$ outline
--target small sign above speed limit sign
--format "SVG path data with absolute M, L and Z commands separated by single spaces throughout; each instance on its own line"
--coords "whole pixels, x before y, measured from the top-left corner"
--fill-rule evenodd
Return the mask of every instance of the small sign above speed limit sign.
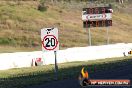
M 42 50 L 45 51 L 55 51 L 59 50 L 59 46 L 58 37 L 58 29 L 56 28 L 43 28 L 45 29 L 41 29 L 41 36 L 42 46 Z

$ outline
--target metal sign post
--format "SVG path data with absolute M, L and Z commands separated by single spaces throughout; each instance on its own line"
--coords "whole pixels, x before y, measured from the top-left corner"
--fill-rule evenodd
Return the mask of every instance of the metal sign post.
M 90 28 L 88 28 L 86 29 L 88 34 L 89 46 L 91 46 L 91 32 Z
M 91 33 L 90 28 L 88 28 L 89 32 L 89 44 L 91 47 Z
M 57 58 L 57 53 L 58 52 L 54 51 L 55 59 L 55 78 L 57 81 L 58 77 L 58 71 Z
M 109 44 L 109 27 L 107 27 L 107 44 Z
M 55 78 L 57 81 L 58 77 L 58 71 L 57 58 L 57 50 L 59 50 L 58 34 L 58 29 L 56 28 L 43 28 L 45 29 L 41 29 L 41 35 L 42 47 L 42 51 L 46 52 L 47 51 L 54 51 L 55 59 Z
M 86 25 L 86 31 L 88 34 L 88 41 L 89 41 L 88 45 L 91 46 L 91 32 L 90 28 L 88 24 L 88 20 L 87 18 Z

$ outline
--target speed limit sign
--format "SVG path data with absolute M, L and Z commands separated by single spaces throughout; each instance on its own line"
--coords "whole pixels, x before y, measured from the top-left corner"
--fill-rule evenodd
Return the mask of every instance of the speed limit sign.
M 59 46 L 58 37 L 58 29 L 56 28 L 43 28 L 45 29 L 41 29 L 41 36 L 42 46 L 42 50 L 45 51 L 55 51 L 59 50 Z

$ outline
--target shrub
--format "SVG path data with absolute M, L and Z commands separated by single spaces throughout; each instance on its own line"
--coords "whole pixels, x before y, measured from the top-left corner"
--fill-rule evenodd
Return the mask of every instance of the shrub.
M 40 0 L 40 4 L 38 6 L 38 10 L 41 11 L 46 11 L 47 9 L 45 5 L 45 0 Z
M 15 45 L 16 43 L 17 42 L 13 39 L 9 38 L 0 38 L 0 45 Z

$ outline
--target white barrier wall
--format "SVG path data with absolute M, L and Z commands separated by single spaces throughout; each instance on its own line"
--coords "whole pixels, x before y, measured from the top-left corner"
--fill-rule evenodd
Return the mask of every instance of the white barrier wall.
M 81 47 L 69 48 L 65 50 L 61 50 L 57 51 L 57 62 L 60 63 L 76 61 L 84 61 L 100 59 L 107 58 L 115 57 L 119 57 L 124 56 L 123 53 L 124 51 L 127 56 L 127 52 L 131 50 L 132 48 L 132 43 L 127 44 L 121 43 L 119 44 L 103 45 L 99 46 L 95 46 Z M 50 64 L 54 64 L 54 52 L 47 52 L 36 51 L 32 52 L 24 52 L 8 53 L 1 53 L 0 56 L 0 70 L 3 70 L 13 68 L 30 67 L 32 64 L 32 60 L 36 58 L 42 58 L 43 56 L 43 64 L 46 65 Z

